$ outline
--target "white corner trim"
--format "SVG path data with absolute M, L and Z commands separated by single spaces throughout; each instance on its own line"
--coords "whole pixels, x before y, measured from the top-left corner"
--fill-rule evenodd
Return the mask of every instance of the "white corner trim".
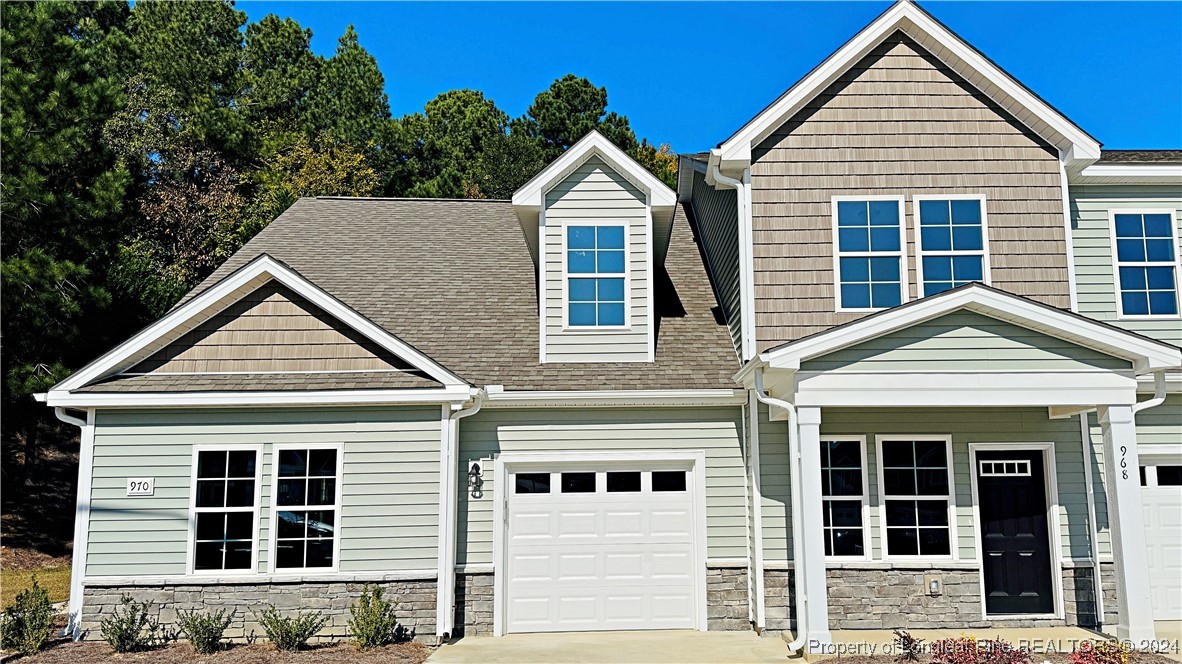
M 651 205 L 658 207 L 674 207 L 677 202 L 677 194 L 664 183 L 597 131 L 592 130 L 513 194 L 512 206 L 543 209 L 545 193 L 556 182 L 560 180 L 592 156 L 597 156 L 639 188 L 648 194 Z
M 979 313 L 1037 331 L 1116 357 L 1129 360 L 1138 374 L 1182 366 L 1182 350 L 1168 344 L 1151 339 L 978 284 L 971 284 L 901 306 L 762 353 L 759 358 L 773 368 L 798 367 L 800 362 L 962 309 Z
M 646 278 L 645 288 L 646 292 L 645 319 L 647 326 L 647 362 L 655 362 L 656 336 L 656 321 L 654 293 L 655 289 L 655 272 L 656 262 L 653 232 L 653 219 L 650 194 L 646 194 L 645 219 L 645 256 Z M 630 294 L 625 292 L 625 306 L 630 309 Z M 631 273 L 631 265 L 626 263 L 626 272 Z M 627 240 L 625 240 L 625 259 L 627 262 Z M 626 321 L 630 316 L 631 311 L 626 311 Z M 626 281 L 625 287 L 629 286 Z
M 538 406 L 571 407 L 604 406 L 740 406 L 746 403 L 746 391 L 741 389 L 632 390 L 507 391 L 489 385 L 485 408 Z
M 897 2 L 715 150 L 716 157 L 723 162 L 750 164 L 752 146 L 762 140 L 865 55 L 897 30 L 902 30 L 920 42 L 933 41 L 944 50 L 934 54 L 968 80 L 981 79 L 995 88 L 995 96 L 1015 116 L 1036 119 L 1046 126 L 1041 133 L 1075 160 L 1089 162 L 1100 158 L 1100 145 L 1082 130 L 913 3 Z M 1025 113 L 1017 112 L 1019 106 Z
M 80 428 L 80 445 L 77 492 L 75 508 L 74 543 L 72 555 L 70 593 L 68 604 L 68 625 L 66 631 L 68 635 L 75 639 L 81 638 L 81 619 L 84 602 L 84 582 L 88 552 L 92 480 L 96 414 L 94 410 L 87 410 L 85 423 Z
M 1074 237 L 1071 211 L 1069 179 L 1066 166 L 1067 155 L 1061 150 L 1059 163 L 1061 195 L 1063 210 L 1065 241 L 1067 256 L 1067 264 L 1070 310 L 1079 313 L 1078 298 L 1078 287 L 1075 260 Z
M 467 385 L 437 389 L 366 390 L 278 391 L 140 393 L 134 392 L 69 392 L 58 390 L 48 392 L 47 405 L 78 408 L 234 407 L 320 405 L 341 406 L 375 404 L 389 405 L 402 404 L 428 404 L 465 401 L 471 397 L 471 389 Z
M 295 292 L 337 319 L 446 386 L 468 385 L 463 380 L 346 305 L 271 256 L 262 254 L 88 365 L 49 390 L 51 399 L 55 393 L 69 392 L 102 377 L 128 368 L 145 357 L 159 345 L 192 329 L 236 301 L 242 296 L 271 280 L 276 281 Z

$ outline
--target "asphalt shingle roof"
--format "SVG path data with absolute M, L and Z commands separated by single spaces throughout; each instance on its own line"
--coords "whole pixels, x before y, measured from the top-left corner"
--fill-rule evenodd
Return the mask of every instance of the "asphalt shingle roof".
M 715 301 L 699 250 L 683 209 L 676 212 L 666 265 L 656 273 L 654 298 L 658 324 L 655 363 L 538 363 L 539 348 L 536 270 L 518 220 L 508 201 L 405 199 L 318 198 L 300 200 L 229 259 L 185 299 L 195 295 L 263 253 L 282 261 L 312 282 L 473 385 L 500 384 L 511 390 L 674 389 L 735 388 L 731 377 L 739 366 L 727 329 L 714 315 Z
M 1102 150 L 1099 163 L 1182 163 L 1182 150 Z

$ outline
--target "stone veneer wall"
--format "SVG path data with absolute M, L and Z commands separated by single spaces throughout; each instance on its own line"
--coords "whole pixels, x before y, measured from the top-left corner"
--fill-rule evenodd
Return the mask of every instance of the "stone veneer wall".
M 213 611 L 225 608 L 237 611 L 224 636 L 230 640 L 243 641 L 253 637 L 265 638 L 265 632 L 256 621 L 253 611 L 273 604 L 280 612 L 319 611 L 332 618 L 313 641 L 334 641 L 348 638 L 349 606 L 357 600 L 366 584 L 362 581 L 273 581 L 265 583 L 220 579 L 216 583 L 204 582 L 106 585 L 97 580 L 90 580 L 85 587 L 81 624 L 84 639 L 100 639 L 100 623 L 118 607 L 124 594 L 132 596 L 136 601 L 152 601 L 151 614 L 167 626 L 175 622 L 178 609 Z M 396 616 L 409 637 L 426 642 L 435 642 L 436 581 L 432 580 L 376 581 L 371 584 L 384 588 L 384 598 L 397 601 Z
M 493 631 L 494 576 L 490 573 L 457 573 L 455 593 L 455 636 L 491 635 Z
M 1065 618 L 1005 619 L 983 619 L 979 570 L 975 567 L 895 564 L 891 566 L 850 566 L 827 569 L 830 627 L 834 629 L 880 629 L 911 628 L 916 629 L 961 628 L 1036 627 L 1071 625 L 1096 626 L 1095 588 L 1091 566 L 1069 566 L 1062 569 Z M 1110 564 L 1102 564 L 1102 579 L 1106 625 L 1115 619 L 1115 588 Z M 923 579 L 926 574 L 940 575 L 942 582 L 942 593 L 933 597 L 927 594 Z
M 793 607 L 795 603 L 795 577 L 793 571 L 785 569 L 765 569 L 764 573 L 765 615 L 765 631 L 773 633 L 780 633 L 791 629 L 794 625 L 793 614 Z

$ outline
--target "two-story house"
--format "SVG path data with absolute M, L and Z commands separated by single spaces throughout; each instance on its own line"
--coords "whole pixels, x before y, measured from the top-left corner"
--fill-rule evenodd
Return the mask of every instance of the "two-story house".
M 71 606 L 75 629 L 90 629 L 126 593 L 155 599 L 165 621 L 179 608 L 241 606 L 236 635 L 251 632 L 251 605 L 315 608 L 334 615 L 328 634 L 343 635 L 347 605 L 362 583 L 380 583 L 399 599 L 401 619 L 419 635 L 637 629 L 794 631 L 795 647 L 828 642 L 832 629 L 1086 625 L 1135 641 L 1153 638 L 1154 620 L 1182 620 L 1182 414 L 1179 216 L 1182 212 L 1182 152 L 1111 152 L 922 9 L 900 1 L 719 146 L 681 159 L 677 192 L 669 189 L 597 133 L 586 136 L 507 201 L 301 199 L 160 320 L 49 391 L 45 401 L 83 431 Z

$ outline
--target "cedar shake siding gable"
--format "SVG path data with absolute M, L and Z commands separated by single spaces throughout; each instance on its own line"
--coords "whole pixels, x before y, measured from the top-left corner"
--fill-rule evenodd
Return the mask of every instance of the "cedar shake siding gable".
M 1065 309 L 1070 303 L 1060 164 L 1056 150 L 902 32 L 895 32 L 754 149 L 751 168 L 756 333 L 758 352 L 853 320 L 865 314 L 836 313 L 831 200 L 835 196 L 905 195 L 908 298 L 916 298 L 915 195 L 974 194 L 985 195 L 992 286 Z

